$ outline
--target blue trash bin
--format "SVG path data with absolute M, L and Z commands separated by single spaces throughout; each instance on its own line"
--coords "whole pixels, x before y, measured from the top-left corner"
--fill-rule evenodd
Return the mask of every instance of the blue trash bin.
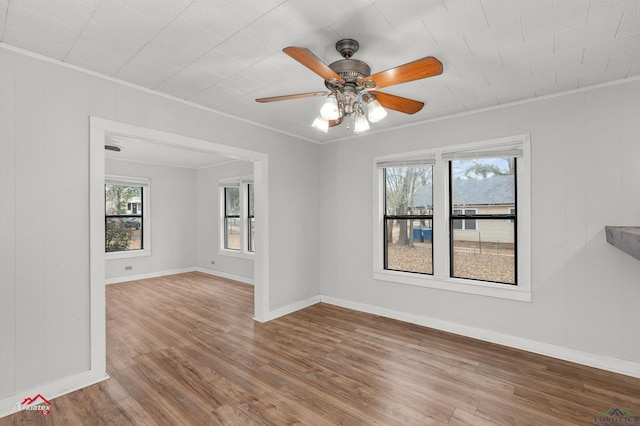
M 423 228 L 422 231 L 423 240 L 426 241 L 432 241 L 432 229 L 430 228 Z
M 414 227 L 413 232 L 413 240 L 418 242 L 422 242 L 423 241 L 422 230 L 420 229 L 415 229 Z

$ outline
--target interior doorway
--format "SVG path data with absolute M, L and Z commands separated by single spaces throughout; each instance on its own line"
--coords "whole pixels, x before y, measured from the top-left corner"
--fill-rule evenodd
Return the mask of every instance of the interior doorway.
M 91 117 L 90 122 L 90 233 L 91 339 L 91 359 L 92 369 L 106 373 L 105 268 L 105 230 L 104 207 L 105 161 L 105 144 L 111 135 L 122 137 L 135 138 L 173 149 L 180 148 L 200 152 L 206 154 L 223 156 L 237 160 L 249 161 L 253 163 L 253 178 L 256 189 L 255 200 L 255 209 L 261 213 L 255 219 L 255 231 L 256 239 L 254 265 L 254 319 L 261 322 L 266 320 L 266 314 L 269 310 L 268 292 L 268 276 L 269 262 L 267 249 L 268 245 L 268 155 L 253 151 L 176 134 L 169 133 L 98 118 Z

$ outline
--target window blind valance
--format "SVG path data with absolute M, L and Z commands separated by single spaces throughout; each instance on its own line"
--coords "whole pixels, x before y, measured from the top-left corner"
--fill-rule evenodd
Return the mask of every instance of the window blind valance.
M 117 185 L 142 186 L 148 186 L 150 181 L 148 178 L 136 177 L 121 176 L 109 175 L 105 175 L 105 184 Z
M 238 187 L 242 184 L 253 183 L 253 176 L 241 176 L 239 177 L 227 178 L 221 179 L 217 182 L 219 187 Z
M 412 158 L 399 159 L 381 160 L 376 163 L 377 168 L 406 167 L 413 166 L 426 166 L 435 164 L 435 154 L 431 155 Z
M 501 158 L 508 157 L 510 158 L 523 156 L 523 151 L 521 143 L 504 146 L 489 147 L 485 149 L 473 149 L 465 150 L 445 151 L 441 154 L 441 158 L 448 161 L 451 160 L 478 159 L 476 158 Z

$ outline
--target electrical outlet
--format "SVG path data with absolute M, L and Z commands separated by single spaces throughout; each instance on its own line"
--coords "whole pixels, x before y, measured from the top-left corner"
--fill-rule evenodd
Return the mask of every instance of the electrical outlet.
M 125 271 L 129 271 L 133 269 L 133 267 L 131 266 L 125 266 L 124 269 Z

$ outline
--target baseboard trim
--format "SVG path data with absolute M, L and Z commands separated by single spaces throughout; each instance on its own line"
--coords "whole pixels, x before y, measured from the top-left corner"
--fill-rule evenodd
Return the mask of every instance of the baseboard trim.
M 131 281 L 153 278 L 190 272 L 201 272 L 206 274 L 229 279 L 252 285 L 254 285 L 254 279 L 249 277 L 242 276 L 197 266 L 192 267 L 168 270 L 154 272 L 142 274 L 131 275 L 105 279 L 105 284 L 107 285 Z
M 241 282 L 252 285 L 254 285 L 254 279 L 249 277 L 242 276 L 228 273 L 215 270 L 198 266 L 192 270 L 199 272 L 219 277 Z
M 34 397 L 39 394 L 51 401 L 58 397 L 95 384 L 105 380 L 110 377 L 102 372 L 96 372 L 89 370 L 84 372 L 71 376 L 46 384 L 29 389 L 0 399 L 0 418 L 13 414 L 21 410 L 21 404 L 24 399 L 28 397 Z M 55 413 L 55 404 L 52 402 L 52 414 Z
M 315 296 L 310 298 L 293 303 L 270 311 L 266 313 L 264 321 L 259 322 L 267 322 L 272 320 L 289 314 L 313 305 L 321 302 L 321 296 Z
M 159 277 L 184 273 L 197 271 L 195 267 L 187 267 L 189 268 L 184 268 L 168 270 L 154 272 L 141 274 L 122 276 L 113 278 L 105 279 L 105 285 L 114 284 L 124 282 L 146 279 Z
M 327 296 L 319 296 L 322 302 L 346 308 L 436 329 L 509 347 L 523 350 L 579 364 L 633 377 L 640 378 L 640 363 L 620 359 L 608 356 L 586 352 L 579 350 L 515 336 L 458 324 L 437 319 L 416 315 Z

